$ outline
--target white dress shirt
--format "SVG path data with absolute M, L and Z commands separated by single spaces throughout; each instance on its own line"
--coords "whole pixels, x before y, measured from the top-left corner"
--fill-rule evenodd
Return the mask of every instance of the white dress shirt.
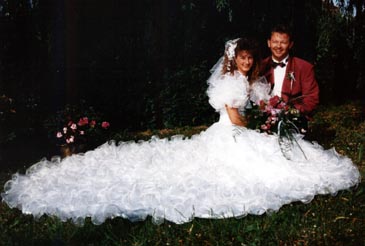
M 281 97 L 281 94 L 283 82 L 285 77 L 286 67 L 288 60 L 289 55 L 282 60 L 283 61 L 278 61 L 272 58 L 274 62 L 278 62 L 278 63 L 282 62 L 286 65 L 284 67 L 278 66 L 277 65 L 274 69 L 274 87 L 272 92 L 272 96 L 278 95 L 277 96 Z

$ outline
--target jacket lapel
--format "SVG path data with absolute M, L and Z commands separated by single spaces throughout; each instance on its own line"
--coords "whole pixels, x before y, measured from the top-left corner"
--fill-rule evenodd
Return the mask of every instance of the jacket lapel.
M 292 73 L 294 73 L 294 61 L 291 56 L 290 58 L 289 56 L 288 64 L 287 64 L 283 82 L 282 89 L 282 96 L 283 100 L 287 102 L 291 98 L 293 86 L 294 80 L 290 78 L 289 74 Z
M 273 88 L 274 84 L 274 74 L 273 67 L 271 65 L 271 58 L 269 58 L 265 60 L 263 64 L 264 64 L 264 70 L 263 68 L 264 73 L 263 74 L 268 82 L 271 84 L 271 88 Z

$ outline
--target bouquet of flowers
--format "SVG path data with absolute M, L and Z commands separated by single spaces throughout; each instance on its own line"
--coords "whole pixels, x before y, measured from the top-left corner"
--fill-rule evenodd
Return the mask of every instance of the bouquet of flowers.
M 279 96 L 274 96 L 267 101 L 261 100 L 257 106 L 254 102 L 252 108 L 247 110 L 247 115 L 249 122 L 248 128 L 255 129 L 261 132 L 265 132 L 269 134 L 275 133 L 279 134 L 280 130 L 282 129 L 278 126 L 283 124 L 291 126 L 291 131 L 298 133 L 305 133 L 305 129 L 301 127 L 303 123 L 302 121 L 302 117 L 299 110 L 297 109 L 289 103 L 284 102 Z
M 275 96 L 266 101 L 261 100 L 258 105 L 254 103 L 251 108 L 246 111 L 248 120 L 247 128 L 254 129 L 260 132 L 271 134 L 277 134 L 278 136 L 279 144 L 282 152 L 287 159 L 290 159 L 290 153 L 294 145 L 298 146 L 305 157 L 305 155 L 296 140 L 294 134 L 299 133 L 305 133 L 305 130 L 303 126 L 303 118 L 299 110 L 294 107 L 290 102 L 284 102 L 279 96 Z

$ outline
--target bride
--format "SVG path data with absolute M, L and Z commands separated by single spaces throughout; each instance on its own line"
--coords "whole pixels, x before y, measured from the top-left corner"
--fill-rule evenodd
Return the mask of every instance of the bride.
M 36 218 L 45 214 L 59 217 L 63 222 L 69 219 L 81 225 L 86 217 L 91 217 L 94 224 L 101 224 L 108 218 L 119 216 L 134 221 L 143 220 L 150 215 L 155 223 L 162 223 L 164 219 L 177 223 L 190 222 L 194 217 L 209 218 L 243 217 L 248 214 L 260 215 L 266 212 L 277 211 L 283 205 L 296 201 L 309 202 L 318 194 L 336 194 L 337 190 L 347 189 L 359 183 L 360 179 L 359 171 L 349 158 L 339 155 L 334 149 L 324 150 L 320 145 L 303 140 L 300 135 L 295 136 L 306 158 L 299 153 L 289 160 L 281 152 L 277 135 L 264 134 L 245 128 L 247 121 L 243 114 L 248 101 L 268 100 L 269 88 L 258 78 L 258 63 L 256 47 L 252 41 L 242 38 L 227 42 L 223 61 L 218 62 L 208 82 L 208 90 L 209 102 L 220 115 L 220 119 L 206 130 L 189 138 L 182 136 L 175 136 L 170 139 L 160 139 L 153 136 L 149 141 L 137 142 L 105 143 L 94 150 L 62 159 L 42 160 L 29 168 L 25 175 L 17 173 L 5 185 L 5 190 L 1 195 L 3 200 L 12 208 L 16 207 L 26 214 L 33 214 Z

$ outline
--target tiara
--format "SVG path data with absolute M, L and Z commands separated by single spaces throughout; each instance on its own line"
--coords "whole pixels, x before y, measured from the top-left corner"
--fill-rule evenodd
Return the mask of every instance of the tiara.
M 235 50 L 237 46 L 237 41 L 240 39 L 238 38 L 236 39 L 230 40 L 226 42 L 225 47 L 225 53 L 228 59 L 227 70 L 230 70 L 231 64 L 230 66 L 230 61 L 232 61 L 235 57 Z
M 229 60 L 233 60 L 233 59 L 235 56 L 235 50 L 237 46 L 237 41 L 240 39 L 238 38 L 236 39 L 230 40 L 226 42 L 225 47 L 226 48 L 225 51 L 227 56 Z

